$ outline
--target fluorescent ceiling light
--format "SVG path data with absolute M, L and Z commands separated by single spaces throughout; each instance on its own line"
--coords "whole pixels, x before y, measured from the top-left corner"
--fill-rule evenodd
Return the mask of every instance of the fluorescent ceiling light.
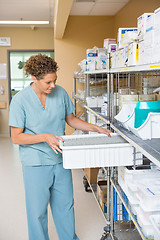
M 23 24 L 21 25 L 25 24 L 23 25 L 28 24 L 34 24 L 32 25 L 39 24 L 49 24 L 49 21 L 25 21 L 22 20 L 18 21 L 0 21 L 0 24 Z

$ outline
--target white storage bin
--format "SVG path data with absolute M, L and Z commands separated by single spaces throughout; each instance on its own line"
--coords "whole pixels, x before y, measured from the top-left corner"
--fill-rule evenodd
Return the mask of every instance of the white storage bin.
M 155 138 L 160 138 L 160 113 L 149 112 L 148 116 L 146 120 L 139 128 L 135 128 L 129 127 L 130 130 L 136 135 L 144 140 Z
M 76 135 L 78 136 L 63 136 L 64 142 L 60 141 L 60 147 L 63 152 L 63 164 L 64 168 L 68 169 L 83 168 L 100 167 L 117 166 L 124 166 L 133 165 L 133 149 L 130 144 L 125 141 L 121 136 L 115 133 L 111 133 L 111 138 L 104 134 L 99 134 L 91 135 L 87 134 L 82 136 Z
M 124 104 L 122 107 L 122 108 L 118 114 L 114 117 L 122 126 L 129 130 L 129 127 L 134 127 L 134 117 L 135 113 L 134 110 L 136 106 L 136 104 Z
M 137 191 L 137 186 L 139 185 L 139 181 L 141 183 L 143 183 L 142 180 L 143 179 L 145 183 L 147 178 L 150 183 L 153 179 L 155 185 L 158 185 L 160 176 L 160 172 L 159 169 L 145 169 L 145 166 L 143 166 L 143 169 L 138 169 L 138 167 L 135 171 L 133 168 L 129 167 L 118 167 L 118 182 L 121 187 L 129 194 L 129 190 L 128 187 L 132 185 L 133 191 Z M 141 154 L 142 153 L 137 153 L 139 158 L 139 154 Z M 142 155 L 141 156 L 142 158 Z
M 160 215 L 153 215 L 152 217 L 151 215 L 151 219 L 150 217 L 151 221 L 152 225 L 153 225 L 154 231 L 154 240 L 160 240 Z
M 140 204 L 139 208 L 138 213 L 141 217 L 141 218 L 145 224 L 149 224 L 147 225 L 151 224 L 151 216 L 154 215 L 159 215 L 160 217 L 160 211 L 148 211 L 144 210 L 142 206 Z
M 146 238 L 149 238 L 153 239 L 154 229 L 151 223 L 145 223 L 143 220 L 142 216 L 137 212 L 137 219 L 139 224 L 142 229 L 142 231 Z
M 148 187 L 141 184 L 139 184 L 137 188 L 137 194 L 139 201 L 140 199 L 140 203 L 141 209 L 142 207 L 144 211 L 160 211 L 160 187 L 156 186 L 152 186 L 148 185 Z

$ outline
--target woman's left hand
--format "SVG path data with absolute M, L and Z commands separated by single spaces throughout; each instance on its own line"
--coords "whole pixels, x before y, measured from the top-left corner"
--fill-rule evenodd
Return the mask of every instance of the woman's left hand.
M 107 129 L 97 126 L 95 127 L 97 127 L 97 131 L 96 132 L 101 134 L 105 134 L 109 136 L 110 137 L 111 137 L 110 132 L 111 134 L 111 131 Z

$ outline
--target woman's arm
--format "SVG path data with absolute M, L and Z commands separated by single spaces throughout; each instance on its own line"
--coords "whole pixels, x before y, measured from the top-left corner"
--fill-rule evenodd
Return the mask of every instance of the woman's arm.
M 48 145 L 56 152 L 54 153 L 59 153 L 56 151 L 63 152 L 57 147 L 59 146 L 59 142 L 58 139 L 63 141 L 64 140 L 60 137 L 56 135 L 43 133 L 41 134 L 27 134 L 23 132 L 24 130 L 23 128 L 11 127 L 11 137 L 14 144 L 20 144 L 18 145 L 29 144 L 34 144 L 44 142 L 48 143 Z
M 69 115 L 67 115 L 65 121 L 66 119 L 67 124 L 73 128 L 84 131 L 90 131 L 100 133 L 106 134 L 110 137 L 111 137 L 110 132 L 111 134 L 111 131 L 107 129 L 103 128 L 93 124 L 88 123 L 75 117 L 73 113 Z

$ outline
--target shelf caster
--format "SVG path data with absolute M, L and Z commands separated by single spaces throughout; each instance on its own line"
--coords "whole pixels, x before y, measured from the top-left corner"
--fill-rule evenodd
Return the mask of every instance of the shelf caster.
M 84 175 L 83 180 L 84 187 L 86 192 L 88 192 L 89 183 L 88 182 L 86 177 Z
M 110 238 L 110 227 L 109 226 L 105 226 L 104 228 L 104 232 L 100 240 L 112 240 L 112 238 Z
M 103 234 L 100 240 L 112 240 L 112 239 L 109 233 L 103 233 Z

